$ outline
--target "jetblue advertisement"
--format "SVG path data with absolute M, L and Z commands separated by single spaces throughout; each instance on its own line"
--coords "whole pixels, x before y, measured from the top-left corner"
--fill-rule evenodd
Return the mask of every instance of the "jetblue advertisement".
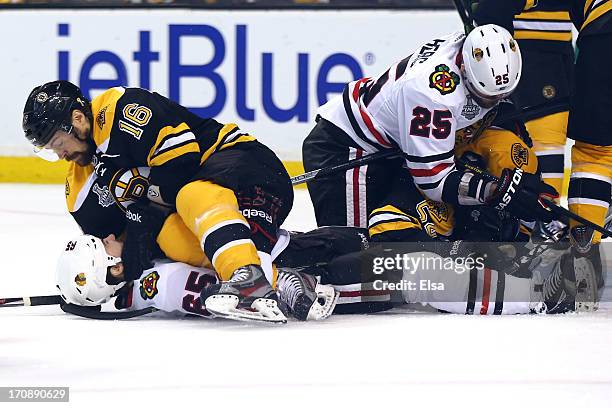
M 20 10 L 0 12 L 0 37 L 4 58 L 0 124 L 4 132 L 0 145 L 0 155 L 28 155 L 29 147 L 23 140 L 20 123 L 24 99 L 35 85 L 57 79 L 70 80 L 81 87 L 85 95 L 91 98 L 107 88 L 120 85 L 151 89 L 167 96 L 202 116 L 212 116 L 223 122 L 234 122 L 271 147 L 285 160 L 301 160 L 300 143 L 313 126 L 316 108 L 341 91 L 347 82 L 366 76 L 377 76 L 389 65 L 407 56 L 420 44 L 436 36 L 462 29 L 459 19 L 454 11 L 219 11 L 193 10 L 99 10 L 61 11 Z

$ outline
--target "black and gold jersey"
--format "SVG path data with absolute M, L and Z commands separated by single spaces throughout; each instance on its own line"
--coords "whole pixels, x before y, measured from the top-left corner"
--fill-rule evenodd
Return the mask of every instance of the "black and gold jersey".
M 66 179 L 65 190 L 67 208 L 74 219 L 84 233 L 103 238 L 111 234 L 120 235 L 125 227 L 125 218 L 124 211 L 116 202 L 108 185 L 100 184 L 92 165 L 86 166 L 80 166 L 74 163 L 70 163 Z
M 571 11 L 572 19 L 576 27 L 582 35 L 602 33 L 608 33 L 612 32 L 612 0 L 574 0 L 572 3 L 572 9 Z
M 138 88 L 115 87 L 104 92 L 92 101 L 93 122 L 92 131 L 94 141 L 98 148 L 116 168 L 151 167 L 150 182 L 160 187 L 162 199 L 173 204 L 177 191 L 193 176 L 200 166 L 215 152 L 242 142 L 254 141 L 254 137 L 240 131 L 236 124 L 222 124 L 211 118 L 202 118 L 194 114 L 184 107 L 156 93 Z
M 573 25 L 567 4 L 565 2 L 557 0 L 539 0 L 536 7 L 515 15 L 513 20 L 514 36 L 518 41 L 522 51 L 539 51 L 549 53 L 561 53 L 573 56 L 572 31 Z
M 93 165 L 81 166 L 70 162 L 66 179 L 65 190 L 67 209 L 85 234 L 89 234 L 103 238 L 111 234 L 118 236 L 123 232 L 125 225 L 125 212 L 128 206 L 137 200 L 146 196 L 150 167 L 141 167 L 117 170 L 109 182 L 98 177 L 94 170 Z
M 571 37 L 567 24 L 567 15 L 562 12 L 568 12 L 571 21 L 581 35 L 588 35 L 612 32 L 612 0 L 507 0 L 503 1 L 493 0 L 480 0 L 474 15 L 477 23 L 482 24 L 492 23 L 500 25 L 511 31 L 515 30 L 519 33 L 517 39 L 570 41 Z M 513 23 L 514 16 L 519 25 Z

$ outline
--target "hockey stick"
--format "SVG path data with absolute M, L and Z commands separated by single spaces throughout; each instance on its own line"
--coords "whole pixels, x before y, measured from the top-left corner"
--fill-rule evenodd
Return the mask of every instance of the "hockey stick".
M 475 25 L 475 21 L 472 13 L 471 8 L 467 7 L 463 0 L 453 0 L 455 7 L 458 12 L 464 26 L 465 32 L 467 34 L 474 29 Z
M 565 216 L 583 224 L 602 234 L 602 238 L 612 237 L 612 231 L 606 229 L 558 205 L 551 200 L 544 199 L 547 205 L 553 213 L 559 216 Z M 455 161 L 464 168 L 482 176 L 488 180 L 497 182 L 499 179 L 482 169 L 476 166 L 470 164 L 466 161 L 460 158 Z
M 27 297 L 5 298 L 0 298 L 0 307 L 8 307 L 29 306 L 52 305 L 57 305 L 61 304 L 62 300 L 61 296 L 57 295 L 53 295 L 49 296 L 39 296 Z
M 355 159 L 350 160 L 342 164 L 323 168 L 310 171 L 306 173 L 292 177 L 291 180 L 292 185 L 298 185 L 312 180 L 321 178 L 339 172 L 344 171 L 367 164 L 373 161 L 382 159 L 400 157 L 404 155 L 401 151 L 393 150 L 384 150 Z
M 31 306 L 54 305 L 59 305 L 64 312 L 87 318 L 101 320 L 122 320 L 145 315 L 157 311 L 155 307 L 148 307 L 144 309 L 121 312 L 102 312 L 96 307 L 81 306 L 70 304 L 66 304 L 59 295 L 50 295 L 48 296 L 18 297 L 12 298 L 0 298 L 0 307 L 14 307 Z
M 102 312 L 96 307 L 79 306 L 77 305 L 62 303 L 59 307 L 65 312 L 81 317 L 98 320 L 122 320 L 141 316 L 155 312 L 160 310 L 154 307 L 149 307 L 142 309 L 123 312 Z

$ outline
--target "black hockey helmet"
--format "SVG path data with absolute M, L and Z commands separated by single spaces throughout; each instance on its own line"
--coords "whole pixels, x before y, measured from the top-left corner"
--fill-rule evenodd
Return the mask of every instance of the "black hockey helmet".
M 44 84 L 33 89 L 28 97 L 24 108 L 22 125 L 26 139 L 36 147 L 40 148 L 46 145 L 58 129 L 70 130 L 71 125 L 71 115 L 74 109 L 80 109 L 91 121 L 92 115 L 90 101 L 84 97 L 79 87 L 67 81 L 59 80 Z

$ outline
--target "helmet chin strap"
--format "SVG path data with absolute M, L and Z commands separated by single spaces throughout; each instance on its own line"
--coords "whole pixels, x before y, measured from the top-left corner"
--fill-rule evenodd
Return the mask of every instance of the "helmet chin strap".
M 115 257 L 107 253 L 107 267 L 106 283 L 110 285 L 117 285 L 124 281 L 120 278 L 115 277 L 111 272 L 111 268 L 117 265 L 122 262 L 122 261 L 121 257 Z
M 490 108 L 494 106 L 502 100 L 503 96 L 498 97 L 500 98 L 494 97 L 484 96 L 479 94 L 469 80 L 464 76 L 466 87 L 471 96 L 478 104 L 484 108 Z

